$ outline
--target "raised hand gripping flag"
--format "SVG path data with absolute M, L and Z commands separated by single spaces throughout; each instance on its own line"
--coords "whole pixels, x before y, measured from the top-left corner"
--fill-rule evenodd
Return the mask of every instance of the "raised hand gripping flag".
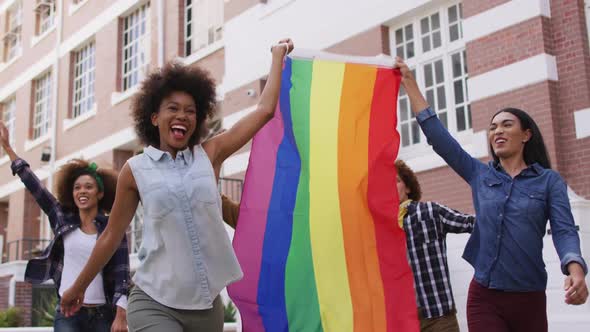
M 350 56 L 348 62 L 290 56 L 285 60 L 279 105 L 274 117 L 254 138 L 240 210 L 239 220 L 233 244 L 244 273 L 244 279 L 230 286 L 229 292 L 241 313 L 243 330 L 247 332 L 270 331 L 327 331 L 331 332 L 358 331 L 392 331 L 411 332 L 419 330 L 412 275 L 407 260 L 404 233 L 397 224 L 398 204 L 395 162 L 399 147 L 396 112 L 400 77 L 398 70 L 375 65 L 352 63 Z

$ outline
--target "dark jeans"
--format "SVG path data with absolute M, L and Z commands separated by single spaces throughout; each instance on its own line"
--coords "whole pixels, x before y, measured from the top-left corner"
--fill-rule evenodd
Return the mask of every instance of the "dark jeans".
M 92 307 L 82 307 L 74 316 L 67 318 L 60 312 L 59 307 L 56 311 L 54 322 L 54 332 L 109 332 L 114 318 L 113 306 L 107 304 L 102 306 Z
M 467 304 L 467 316 L 469 331 L 472 332 L 547 332 L 548 328 L 546 309 L 546 296 L 544 291 L 528 292 L 514 292 L 489 289 L 472 280 L 469 289 Z

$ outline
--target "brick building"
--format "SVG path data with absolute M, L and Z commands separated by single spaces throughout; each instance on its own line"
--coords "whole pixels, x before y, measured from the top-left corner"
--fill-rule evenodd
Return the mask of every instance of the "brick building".
M 16 152 L 30 163 L 36 172 L 51 188 L 55 169 L 71 158 L 82 157 L 119 169 L 129 157 L 141 148 L 130 126 L 129 104 L 146 72 L 171 60 L 206 67 L 217 80 L 220 110 L 227 128 L 254 108 L 270 64 L 269 45 L 284 36 L 292 37 L 298 47 L 355 55 L 399 55 L 406 58 L 427 98 L 452 133 L 469 152 L 481 159 L 489 159 L 486 131 L 492 113 L 508 105 L 528 110 L 541 127 L 554 168 L 560 172 L 571 187 L 571 200 L 587 259 L 590 255 L 590 222 L 582 218 L 590 212 L 590 64 L 589 28 L 590 0 L 420 0 L 402 1 L 380 0 L 168 0 L 4 0 L 0 2 L 0 113 L 10 130 Z M 4 240 L 0 270 L 0 309 L 10 305 L 30 307 L 32 293 L 22 280 L 25 261 L 51 234 L 42 213 L 18 180 L 11 176 L 8 158 L 0 155 L 0 234 Z M 398 115 L 402 146 L 399 153 L 419 174 L 425 197 L 465 211 L 473 211 L 469 187 L 431 151 L 410 112 L 407 97 L 400 93 Z M 551 329 L 580 331 L 590 323 L 590 305 L 570 308 L 562 304 L 561 277 L 551 239 L 547 234 L 546 257 L 549 276 L 548 297 Z M 450 262 L 460 318 L 464 324 L 466 288 L 473 270 L 459 257 L 467 236 L 456 236 L 449 239 Z M 223 177 L 242 178 L 248 162 L 249 145 L 228 159 L 223 168 Z M 140 243 L 141 217 L 132 223 L 132 244 Z M 50 159 L 42 162 L 42 154 Z

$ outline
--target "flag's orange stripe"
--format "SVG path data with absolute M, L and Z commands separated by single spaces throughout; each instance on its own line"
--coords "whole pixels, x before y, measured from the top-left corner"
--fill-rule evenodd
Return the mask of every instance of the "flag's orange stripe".
M 338 132 L 338 171 L 340 206 L 348 276 L 353 307 L 354 331 L 386 331 L 385 307 L 382 280 L 379 265 L 373 218 L 367 204 L 369 128 L 370 115 L 374 84 L 376 76 L 376 68 L 364 65 L 346 64 L 343 87 L 341 98 Z

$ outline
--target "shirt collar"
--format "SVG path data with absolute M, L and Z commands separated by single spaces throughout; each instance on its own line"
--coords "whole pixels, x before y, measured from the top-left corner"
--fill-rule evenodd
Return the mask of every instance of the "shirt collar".
M 541 165 L 537 163 L 533 163 L 526 168 L 520 173 L 524 176 L 536 176 L 541 174 L 544 169 Z M 498 171 L 500 171 L 505 172 L 505 171 L 502 167 L 499 161 L 493 161 L 493 167 Z
M 146 153 L 149 157 L 155 161 L 156 161 L 160 160 L 165 153 L 165 152 L 154 147 L 151 145 L 144 149 L 144 153 Z
M 170 154 L 164 151 L 158 149 L 150 145 L 146 148 L 144 149 L 144 153 L 146 153 L 149 157 L 155 161 L 159 161 L 164 155 L 168 155 L 171 158 Z M 182 158 L 187 165 L 191 163 L 193 158 L 192 154 L 191 149 L 187 147 L 186 149 L 177 152 L 177 159 Z

